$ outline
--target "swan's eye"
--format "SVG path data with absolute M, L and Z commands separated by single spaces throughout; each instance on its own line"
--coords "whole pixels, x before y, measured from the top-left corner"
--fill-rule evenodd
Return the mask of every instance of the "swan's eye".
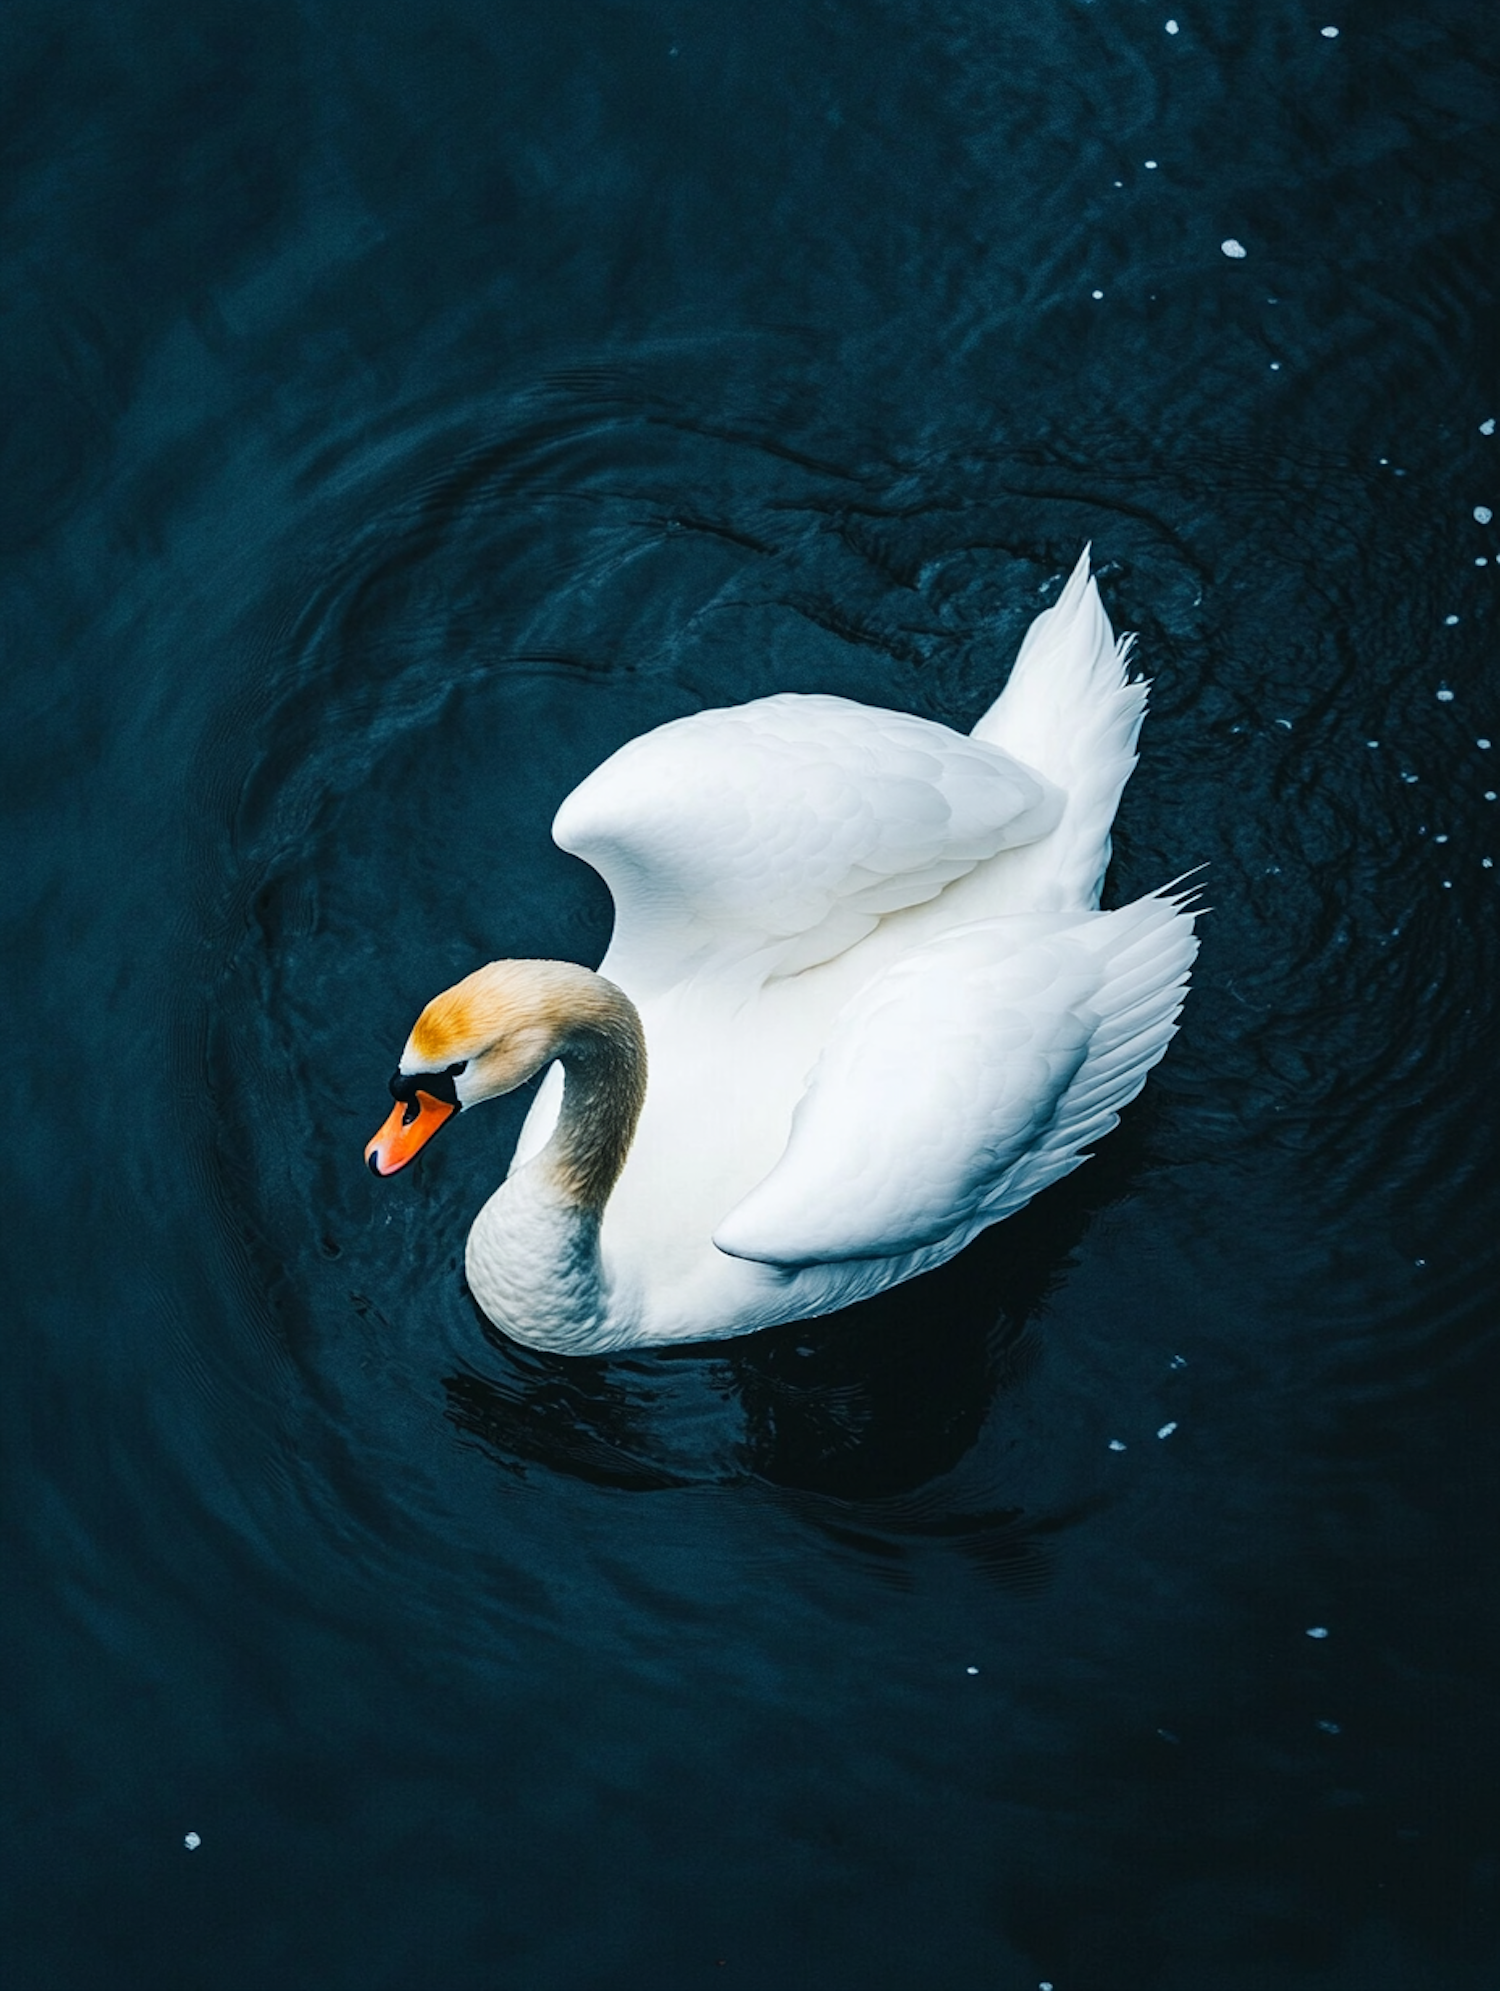
M 468 1060 L 464 1060 L 453 1064 L 446 1068 L 447 1074 L 456 1076 L 464 1072 L 467 1067 Z
M 454 1108 L 458 1106 L 454 1077 L 465 1069 L 467 1061 L 462 1061 L 442 1071 L 404 1073 L 398 1069 L 389 1081 L 389 1089 L 394 1099 L 414 1107 L 418 1090 Z

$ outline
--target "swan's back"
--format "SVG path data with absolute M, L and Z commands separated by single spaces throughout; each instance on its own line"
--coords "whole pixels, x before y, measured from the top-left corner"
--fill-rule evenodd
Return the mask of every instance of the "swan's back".
M 1116 644 L 1084 554 L 1057 603 L 1033 622 L 1005 688 L 972 733 L 830 696 L 782 695 L 675 721 L 623 746 L 566 798 L 553 826 L 556 841 L 599 871 L 615 899 L 615 932 L 600 971 L 636 1001 L 645 1027 L 651 1076 L 635 1141 L 604 1215 L 603 1247 L 621 1291 L 644 1295 L 639 1339 L 677 1339 L 827 1311 L 940 1260 L 1075 1166 L 1141 1086 L 1173 1033 L 1195 947 L 1190 902 L 1160 895 L 1108 914 L 1098 911 L 1114 813 L 1132 768 L 1147 686 L 1128 677 L 1129 640 Z M 524 1167 L 550 1135 L 562 1093 L 555 1067 L 522 1131 L 514 1166 Z
M 887 915 L 925 902 L 1002 851 L 1044 836 L 1062 815 L 1062 798 L 1047 780 L 1003 749 L 926 720 L 829 696 L 784 694 L 671 722 L 621 748 L 567 797 L 553 825 L 557 844 L 589 862 L 610 887 L 617 915 L 608 971 L 641 996 L 712 967 L 747 966 L 758 979 L 795 974 L 854 947 Z
M 909 944 L 959 922 L 1033 909 L 1097 908 L 1118 800 L 1131 771 L 1148 687 L 1127 677 L 1130 638 L 1116 644 L 1084 551 L 1058 601 L 1033 621 L 1004 690 L 968 736 L 928 720 L 831 696 L 783 694 L 670 722 L 623 746 L 572 792 L 554 819 L 554 839 L 601 874 L 615 899 L 615 929 L 604 970 L 640 1000 L 706 973 L 729 973 L 742 986 L 797 974 L 858 948 L 885 922 L 892 946 Z M 931 916 L 900 916 L 922 906 Z

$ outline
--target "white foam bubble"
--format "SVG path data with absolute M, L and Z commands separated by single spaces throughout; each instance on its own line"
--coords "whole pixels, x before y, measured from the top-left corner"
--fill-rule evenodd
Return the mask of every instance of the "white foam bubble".
M 1320 33 L 1323 38 L 1333 39 L 1338 38 L 1340 31 L 1338 27 L 1330 25 L 1321 28 Z
M 1108 1448 L 1113 1452 L 1122 1452 L 1127 1448 L 1125 1443 L 1116 1438 L 1112 1438 L 1108 1443 Z
M 1165 24 L 1165 32 L 1170 35 L 1175 35 L 1179 33 L 1179 23 L 1174 19 L 1168 19 Z
M 1090 296 L 1095 300 L 1101 300 L 1105 294 L 1101 289 L 1093 289 Z
M 1441 702 L 1453 702 L 1455 695 L 1452 690 L 1444 687 L 1435 692 L 1436 698 Z
M 1158 162 L 1153 159 L 1149 159 L 1144 162 L 1145 170 L 1156 170 L 1158 166 Z
M 1242 244 L 1234 238 L 1226 238 L 1220 245 L 1222 253 L 1228 258 L 1236 260 L 1244 259 L 1248 252 Z
M 1486 435 L 1494 435 L 1496 428 L 1496 418 L 1490 417 L 1479 424 L 1479 432 Z
M 1306 1635 L 1311 1639 L 1320 1640 L 1326 1639 L 1329 1635 L 1329 1628 L 1322 1626 L 1307 1627 Z
M 1457 625 L 1460 619 L 1457 614 L 1450 614 L 1444 617 L 1445 626 L 1452 626 Z
M 186 1849 L 192 1851 L 198 1849 L 202 1842 L 199 1834 L 195 1831 L 190 1831 L 185 1834 L 183 1843 Z
M 1482 525 L 1490 523 L 1494 515 L 1491 507 L 1481 504 L 1473 507 L 1473 518 Z
M 1178 1424 L 1174 1419 L 1166 1423 L 1157 1430 L 1156 1437 L 1160 1440 L 1166 1439 L 1176 1431 Z

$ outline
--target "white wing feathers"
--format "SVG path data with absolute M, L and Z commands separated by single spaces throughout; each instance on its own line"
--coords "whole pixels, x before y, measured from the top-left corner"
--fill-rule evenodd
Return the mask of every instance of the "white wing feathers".
M 721 1222 L 713 1241 L 728 1254 L 785 1266 L 903 1254 L 979 1228 L 1013 1211 L 1086 1159 L 1083 1149 L 1115 1125 L 1120 1109 L 1136 1096 L 1173 1035 L 1197 941 L 1184 899 L 1152 896 L 1110 913 L 1020 915 L 959 928 L 900 959 L 844 1007 L 796 1110 L 786 1151 L 774 1170 Z
M 1110 829 L 1126 782 L 1136 763 L 1136 744 L 1146 706 L 1149 684 L 1126 676 L 1134 637 L 1116 640 L 1093 578 L 1086 546 L 1055 605 L 1037 616 L 1024 637 L 1005 689 L 973 729 L 973 736 L 1040 770 L 1068 795 L 1066 818 L 1045 849 L 1032 852 L 1015 868 L 1012 887 L 1020 902 L 1040 907 L 1097 906 L 1110 853 Z
M 638 999 L 712 962 L 751 960 L 761 974 L 791 974 L 837 955 L 872 931 L 883 914 L 926 901 L 999 851 L 1044 836 L 1061 815 L 1062 798 L 1049 782 L 1000 748 L 912 716 L 873 709 L 839 698 L 785 694 L 672 722 L 622 747 L 566 798 L 552 828 L 555 841 L 600 872 L 615 899 L 615 934 L 604 972 L 617 975 Z

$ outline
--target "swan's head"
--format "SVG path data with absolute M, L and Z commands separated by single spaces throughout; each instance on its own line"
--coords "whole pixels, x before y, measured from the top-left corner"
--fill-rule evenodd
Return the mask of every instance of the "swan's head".
M 415 1024 L 389 1086 L 396 1106 L 364 1152 L 371 1171 L 386 1177 L 406 1166 L 448 1120 L 463 1109 L 516 1089 L 599 1024 L 603 1012 L 622 1000 L 612 986 L 590 971 L 570 962 L 504 959 L 481 968 L 428 1002 Z

